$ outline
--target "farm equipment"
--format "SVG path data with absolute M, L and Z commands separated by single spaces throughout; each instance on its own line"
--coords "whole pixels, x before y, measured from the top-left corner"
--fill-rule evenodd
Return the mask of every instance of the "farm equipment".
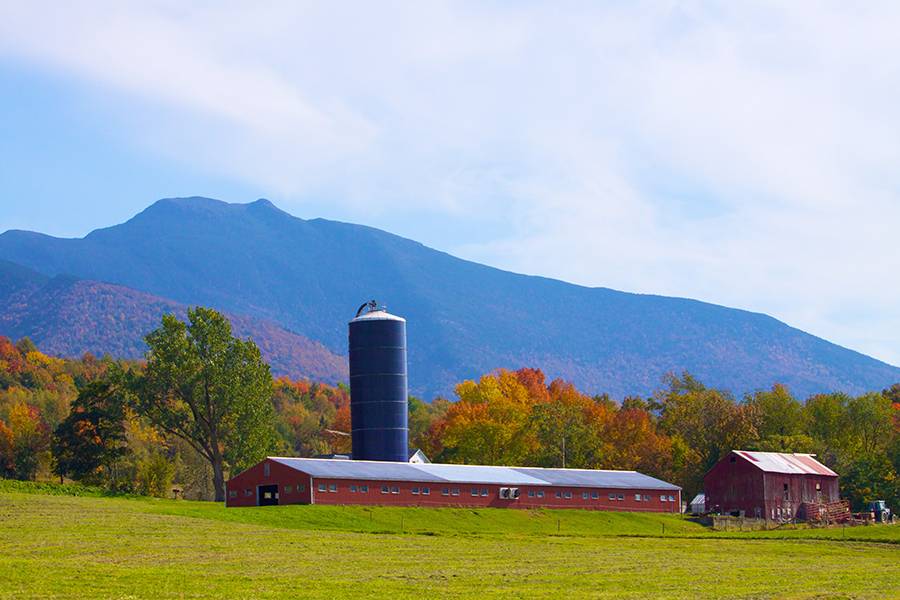
M 868 509 L 873 515 L 875 522 L 888 523 L 892 521 L 892 511 L 886 506 L 886 502 L 883 500 L 869 502 Z

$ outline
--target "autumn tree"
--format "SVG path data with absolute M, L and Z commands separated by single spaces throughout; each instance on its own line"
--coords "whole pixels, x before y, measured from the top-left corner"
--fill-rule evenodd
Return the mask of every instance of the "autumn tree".
M 15 467 L 14 452 L 13 433 L 4 422 L 0 419 L 0 478 L 11 478 L 15 476 Z
M 230 324 L 223 315 L 212 309 L 197 307 L 188 311 L 188 322 L 184 323 L 172 315 L 164 316 L 160 327 L 145 338 L 149 348 L 145 373 L 137 378 L 133 385 L 140 413 L 165 432 L 183 439 L 211 464 L 216 502 L 225 500 L 225 471 L 238 471 L 263 458 L 274 446 L 272 395 L 272 379 L 268 365 L 261 358 L 259 350 L 253 342 L 232 337 Z
M 495 374 L 485 375 L 477 383 L 469 380 L 457 385 L 456 390 L 459 400 L 448 409 L 441 432 L 443 445 L 442 459 L 451 462 L 494 465 L 501 464 L 521 464 L 533 448 L 533 438 L 527 426 L 531 409 L 531 403 L 527 387 L 521 383 L 513 372 L 501 370 Z
M 75 480 L 83 480 L 98 484 L 104 476 L 108 474 L 113 464 L 128 452 L 125 431 L 127 392 L 115 376 L 105 380 L 90 383 L 80 393 L 72 405 L 70 414 L 55 430 L 52 446 L 56 472 L 61 476 L 67 476 Z
M 48 429 L 41 419 L 40 412 L 37 408 L 23 403 L 13 405 L 9 413 L 9 429 L 11 441 L 13 476 L 21 480 L 33 480 L 41 463 L 49 448 L 50 435 Z
M 537 444 L 529 462 L 538 466 L 549 467 L 596 468 L 604 462 L 604 441 L 602 433 L 609 419 L 610 411 L 606 405 L 580 393 L 572 384 L 557 379 L 551 383 L 544 400 L 533 405 L 530 420 L 530 426 L 534 432 Z
M 608 451 L 607 461 L 600 466 L 611 469 L 620 469 L 637 470 L 658 477 L 669 479 L 674 475 L 675 468 L 673 446 L 671 438 L 659 431 L 649 412 L 637 408 L 623 409 L 613 413 L 604 430 L 604 437 L 607 443 Z

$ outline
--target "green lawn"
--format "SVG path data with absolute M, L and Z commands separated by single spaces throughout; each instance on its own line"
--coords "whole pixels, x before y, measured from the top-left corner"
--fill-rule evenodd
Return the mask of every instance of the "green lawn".
M 601 512 L 375 508 L 308 506 L 229 509 L 210 503 L 105 497 L 83 489 L 80 496 L 61 495 L 66 488 L 29 489 L 0 483 L 0 598 L 97 597 L 101 598 L 306 597 L 411 597 L 792 598 L 900 598 L 900 526 L 748 533 L 716 533 L 676 516 Z

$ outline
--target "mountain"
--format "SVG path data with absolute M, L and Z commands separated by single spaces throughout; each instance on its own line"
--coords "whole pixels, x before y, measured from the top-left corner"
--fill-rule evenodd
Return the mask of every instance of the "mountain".
M 783 382 L 801 396 L 832 389 L 856 393 L 900 381 L 900 369 L 795 329 L 769 316 L 686 299 L 627 293 L 604 288 L 588 288 L 550 279 L 507 272 L 460 259 L 403 238 L 369 227 L 319 219 L 305 220 L 288 215 L 266 200 L 238 205 L 197 197 L 160 200 L 123 224 L 95 231 L 81 239 L 62 239 L 23 230 L 0 234 L 0 256 L 49 276 L 68 275 L 125 286 L 185 304 L 201 304 L 270 321 L 324 344 L 332 353 L 346 354 L 346 325 L 359 304 L 373 297 L 387 304 L 390 310 L 407 318 L 411 391 L 426 396 L 451 393 L 453 383 L 501 367 L 540 366 L 549 376 L 569 379 L 585 390 L 617 395 L 652 392 L 667 371 L 689 370 L 707 384 L 741 393 Z
M 134 359 L 143 357 L 146 347 L 142 337 L 159 326 L 162 314 L 174 313 L 185 319 L 188 306 L 176 302 L 117 285 L 78 279 L 69 275 L 46 276 L 11 262 L 0 260 L 0 334 L 15 339 L 28 335 L 43 351 L 60 356 L 79 356 L 87 352 Z M 275 374 L 334 383 L 347 380 L 347 366 L 344 358 L 328 351 L 323 345 L 288 331 L 269 321 L 228 314 L 235 335 L 253 338 Z

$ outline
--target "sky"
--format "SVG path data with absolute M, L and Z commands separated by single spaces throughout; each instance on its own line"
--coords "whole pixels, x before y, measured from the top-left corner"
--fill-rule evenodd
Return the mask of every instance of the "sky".
M 200 195 L 239 203 L 263 197 L 300 218 L 324 217 L 375 226 L 471 260 L 514 271 L 634 292 L 682 296 L 765 313 L 819 336 L 900 366 L 900 2 L 815 2 L 438 2 L 53 2 L 0 0 L 0 231 L 18 227 L 70 238 L 126 220 L 159 198 Z

